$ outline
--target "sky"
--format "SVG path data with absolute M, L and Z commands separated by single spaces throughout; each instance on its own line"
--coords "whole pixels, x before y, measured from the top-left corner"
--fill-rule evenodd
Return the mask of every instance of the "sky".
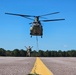
M 25 49 L 24 45 L 25 46 L 33 46 L 33 50 L 39 50 L 37 49 L 46 50 L 67 50 L 76 49 L 76 0 L 0 0 L 0 48 L 3 48 L 7 50 L 13 50 L 17 48 L 18 49 Z M 42 39 L 39 35 L 38 38 L 38 48 L 37 45 L 36 36 L 32 36 L 34 37 L 30 38 L 30 27 L 29 23 L 34 21 L 18 16 L 8 15 L 4 13 L 6 12 L 18 14 L 31 15 L 40 15 L 56 12 L 60 12 L 60 13 L 47 16 L 43 16 L 48 19 L 64 18 L 66 19 L 62 21 L 46 22 L 41 22 L 43 27 L 43 37 Z M 40 18 L 40 20 L 44 20 L 44 18 Z

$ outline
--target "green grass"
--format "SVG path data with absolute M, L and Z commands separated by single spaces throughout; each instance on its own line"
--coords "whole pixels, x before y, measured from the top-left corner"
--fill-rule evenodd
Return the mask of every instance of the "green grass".
M 30 75 L 40 75 L 38 74 L 27 74 Z
M 30 75 L 40 75 L 36 73 L 32 74 L 27 74 Z

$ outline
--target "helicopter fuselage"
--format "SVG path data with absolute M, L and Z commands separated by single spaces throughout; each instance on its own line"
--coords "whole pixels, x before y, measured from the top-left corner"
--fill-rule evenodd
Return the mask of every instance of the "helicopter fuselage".
M 34 36 L 41 36 L 42 38 L 43 33 L 43 29 L 41 24 L 40 21 L 35 22 L 35 20 L 32 24 L 32 26 L 30 28 L 30 33 L 31 37 Z

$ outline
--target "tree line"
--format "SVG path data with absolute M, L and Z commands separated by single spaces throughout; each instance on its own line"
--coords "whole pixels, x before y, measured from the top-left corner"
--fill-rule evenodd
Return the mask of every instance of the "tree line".
M 43 51 L 45 50 L 40 50 L 37 52 L 36 50 L 32 50 L 31 53 L 31 57 L 39 56 L 40 57 L 76 57 L 76 50 L 69 50 L 65 51 L 59 50 L 58 51 L 54 50 L 49 50 Z M 2 48 L 0 48 L 0 56 L 9 56 L 13 57 L 11 56 L 20 57 L 26 57 L 27 53 L 27 50 L 20 49 L 19 51 L 19 49 L 15 49 L 11 51 L 12 50 L 6 50 Z

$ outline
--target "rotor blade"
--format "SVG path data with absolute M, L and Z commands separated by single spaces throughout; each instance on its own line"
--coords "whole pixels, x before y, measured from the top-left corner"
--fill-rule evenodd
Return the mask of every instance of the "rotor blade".
M 34 19 L 26 17 L 24 17 L 31 20 L 35 20 Z
M 47 19 L 46 17 L 40 16 L 40 18 Z
M 18 14 L 9 13 L 5 13 L 5 14 L 12 15 L 24 17 L 30 17 L 30 15 L 26 15 Z
M 61 13 L 59 12 L 54 12 L 52 13 L 41 15 L 39 16 L 45 16 L 55 14 Z
M 54 19 L 50 20 L 40 20 L 44 22 L 55 21 L 66 20 L 64 19 Z
M 32 17 L 34 16 L 26 15 L 18 14 L 8 13 L 4 13 L 10 15 L 20 16 L 28 19 L 33 20 L 33 19 L 27 17 Z

